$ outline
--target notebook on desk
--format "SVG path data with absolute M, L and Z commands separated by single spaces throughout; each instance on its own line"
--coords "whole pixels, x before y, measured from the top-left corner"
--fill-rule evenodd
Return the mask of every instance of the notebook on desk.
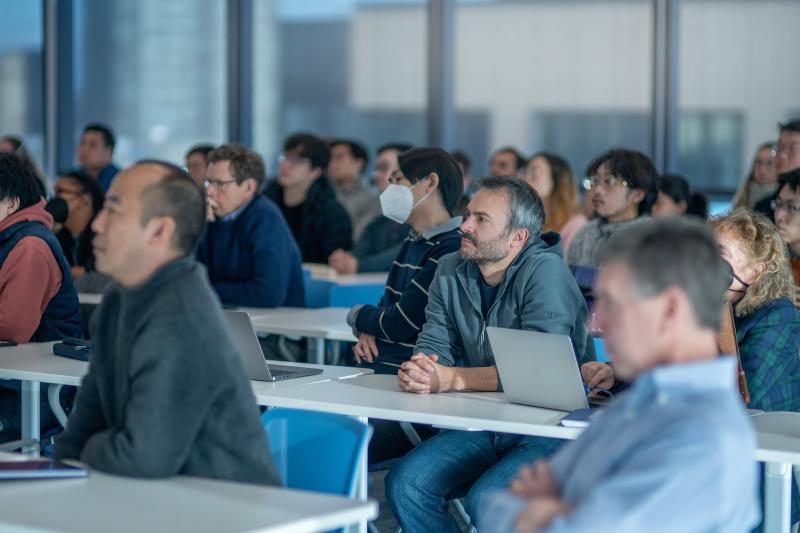
M 600 406 L 606 403 L 587 396 L 570 337 L 565 335 L 494 327 L 487 327 L 487 331 L 505 396 L 510 402 L 563 411 L 573 411 L 594 406 Z
M 272 382 L 320 374 L 324 371 L 318 368 L 301 367 L 288 365 L 274 365 L 267 364 L 265 355 L 263 352 L 249 315 L 242 311 L 223 311 L 230 328 L 248 378 L 252 380 Z
M 0 461 L 0 480 L 20 480 L 41 479 L 64 478 L 86 477 L 89 473 L 86 469 L 54 461 L 46 460 L 25 460 L 23 461 Z

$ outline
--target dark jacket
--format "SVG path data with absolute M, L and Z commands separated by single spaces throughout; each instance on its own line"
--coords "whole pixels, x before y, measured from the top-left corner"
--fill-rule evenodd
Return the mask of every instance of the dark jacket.
M 465 367 L 485 367 L 494 365 L 494 358 L 485 330 L 490 326 L 563 334 L 571 337 L 576 354 L 582 363 L 595 359 L 593 342 L 586 323 L 587 311 L 585 302 L 562 256 L 562 247 L 558 233 L 548 232 L 525 247 L 508 269 L 485 320 L 482 312 L 480 290 L 481 274 L 477 265 L 455 253 L 442 257 L 430 287 L 426 313 L 427 319 L 413 351 L 439 355 L 439 363 L 451 366 L 461 361 Z
M 191 259 L 183 258 L 164 266 L 148 281 L 136 288 L 126 288 L 114 284 L 105 291 L 103 301 L 93 314 L 90 323 L 92 357 L 88 373 L 83 379 L 67 429 L 56 440 L 55 455 L 59 458 L 78 459 L 95 469 L 115 474 L 151 478 L 185 475 L 270 485 L 279 484 L 279 478 L 271 459 L 265 431 L 259 422 L 259 414 L 234 341 L 231 336 L 218 301 L 207 280 L 205 269 Z
M 206 266 L 211 283 L 223 303 L 244 306 L 271 308 L 281 306 L 304 307 L 304 289 L 300 253 L 283 217 L 273 202 L 259 194 L 232 220 L 219 220 L 208 225 L 196 253 L 197 260 Z
M 302 219 L 300 227 L 290 227 L 301 253 L 303 262 L 327 264 L 329 255 L 337 249 L 349 250 L 353 247 L 352 236 L 352 227 L 350 219 L 342 205 L 337 201 L 335 191 L 325 176 L 321 176 L 312 185 L 309 190 L 305 201 L 302 205 Z M 276 182 L 272 182 L 267 189 L 266 196 L 276 203 L 284 214 L 286 207 L 283 201 L 283 188 Z
M 77 266 L 84 267 L 88 273 L 94 270 L 95 260 L 92 242 L 94 235 L 90 223 L 78 237 L 74 238 L 69 230 L 65 227 L 56 235 L 65 256 L 70 266 Z
M 0 266 L 4 263 L 9 254 L 19 241 L 27 237 L 36 237 L 44 241 L 49 248 L 61 272 L 61 283 L 56 293 L 47 303 L 38 326 L 30 340 L 34 342 L 43 342 L 57 340 L 67 337 L 82 337 L 81 313 L 76 290 L 73 283 L 70 267 L 55 236 L 49 228 L 40 222 L 30 221 L 23 221 L 15 224 L 0 233 Z
M 404 240 L 409 233 L 411 227 L 405 224 L 399 224 L 387 218 L 381 214 L 369 223 L 353 248 L 352 253 L 358 260 L 358 272 L 362 273 L 375 272 L 388 272 L 392 266 L 392 263 L 399 253 Z

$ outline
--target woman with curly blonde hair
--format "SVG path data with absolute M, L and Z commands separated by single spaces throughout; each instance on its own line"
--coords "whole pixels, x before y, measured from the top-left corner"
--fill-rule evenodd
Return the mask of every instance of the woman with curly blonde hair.
M 800 347 L 800 315 L 793 304 L 794 284 L 785 245 L 770 221 L 764 215 L 738 208 L 729 214 L 711 219 L 709 223 L 715 231 L 723 257 L 731 266 L 731 283 L 726 299 L 733 305 L 741 360 L 751 395 L 750 408 L 772 411 L 800 411 L 800 359 L 797 354 Z

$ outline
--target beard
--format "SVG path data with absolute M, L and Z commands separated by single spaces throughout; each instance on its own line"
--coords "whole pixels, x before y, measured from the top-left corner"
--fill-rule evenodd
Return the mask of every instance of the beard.
M 509 253 L 507 240 L 509 235 L 502 235 L 495 239 L 482 241 L 478 240 L 475 236 L 467 233 L 463 233 L 462 237 L 473 244 L 475 250 L 467 250 L 462 246 L 460 250 L 460 254 L 463 259 L 473 262 L 478 266 L 482 266 L 500 261 L 506 258 Z

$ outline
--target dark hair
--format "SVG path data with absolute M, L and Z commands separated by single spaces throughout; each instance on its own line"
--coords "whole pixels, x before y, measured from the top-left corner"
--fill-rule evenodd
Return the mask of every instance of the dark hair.
M 413 145 L 406 143 L 390 143 L 380 146 L 375 153 L 380 154 L 388 150 L 394 150 L 398 152 L 398 154 L 405 152 L 413 148 Z
M 143 207 L 140 222 L 143 227 L 152 217 L 171 217 L 175 222 L 176 227 L 172 243 L 174 248 L 185 256 L 192 254 L 203 232 L 206 219 L 206 207 L 205 192 L 185 170 L 171 163 L 159 160 L 141 160 L 134 165 L 142 165 L 149 164 L 161 166 L 165 172 L 161 180 L 147 187 L 141 194 L 142 203 Z
M 240 144 L 223 144 L 207 154 L 207 160 L 209 164 L 225 161 L 230 161 L 231 176 L 240 184 L 246 179 L 251 178 L 255 180 L 259 189 L 266 179 L 266 174 L 264 162 L 260 155 L 253 151 L 249 150 Z
M 39 202 L 42 198 L 42 190 L 33 165 L 28 161 L 12 153 L 0 154 L 0 201 L 15 198 L 19 200 L 19 210 L 25 209 Z
M 95 215 L 102 209 L 105 197 L 105 193 L 97 180 L 85 173 L 77 170 L 73 170 L 59 174 L 59 179 L 70 179 L 76 182 L 79 186 L 82 194 L 89 194 L 92 202 L 92 210 Z
M 198 144 L 191 147 L 186 153 L 185 158 L 186 159 L 195 154 L 201 154 L 208 161 L 208 154 L 215 149 L 215 146 L 210 144 Z
M 725 263 L 720 254 L 719 247 L 712 231 L 705 223 L 691 217 L 665 217 L 634 225 L 616 233 L 598 251 L 599 264 L 622 263 L 627 268 L 635 293 L 642 297 L 655 296 L 670 287 L 678 287 L 685 293 L 701 326 L 718 331 L 721 326 L 722 313 L 728 281 Z
M 499 176 L 497 177 L 488 177 L 481 180 L 478 185 L 478 190 L 501 191 L 505 192 L 509 201 L 509 219 L 508 230 L 521 229 L 527 229 L 529 233 L 529 243 L 541 236 L 545 220 L 544 205 L 536 190 L 521 178 L 508 176 Z
M 779 123 L 779 130 L 781 133 L 785 132 L 796 133 L 800 133 L 800 118 L 794 118 L 784 123 Z
M 708 212 L 709 204 L 708 197 L 703 193 L 694 190 L 690 195 L 690 199 L 687 206 L 686 215 L 693 215 L 699 217 L 705 221 L 708 217 Z
M 464 168 L 464 172 L 468 172 L 471 168 L 471 160 L 465 152 L 461 150 L 456 150 L 452 152 L 453 159 Z
M 330 143 L 330 150 L 337 146 L 343 145 L 348 147 L 353 158 L 363 161 L 364 168 L 366 168 L 369 163 L 369 156 L 365 147 L 361 144 L 354 140 L 344 139 L 336 139 Z
M 670 197 L 674 202 L 679 203 L 682 201 L 688 205 L 690 200 L 690 188 L 688 182 L 683 176 L 675 174 L 665 174 L 659 179 L 658 191 Z
M 19 137 L 14 135 L 6 135 L 1 137 L 0 136 L 0 141 L 6 141 L 12 144 L 14 151 L 18 150 L 23 144 L 23 140 Z
M 654 165 L 648 156 L 638 151 L 617 148 L 610 150 L 600 156 L 591 162 L 587 170 L 587 176 L 594 176 L 602 164 L 607 164 L 610 174 L 626 181 L 631 189 L 638 189 L 644 192 L 645 196 L 638 206 L 638 215 L 649 214 L 657 198 L 658 174 Z
M 107 126 L 103 124 L 99 123 L 90 123 L 85 126 L 82 133 L 90 132 L 91 131 L 100 133 L 102 135 L 105 146 L 109 147 L 113 150 L 116 144 L 116 140 L 114 135 L 111 129 Z
M 418 147 L 398 155 L 398 164 L 404 176 L 413 184 L 418 182 L 432 173 L 436 173 L 439 178 L 438 189 L 444 205 L 448 212 L 452 215 L 463 193 L 463 182 L 461 170 L 450 154 L 441 148 L 435 147 Z
M 498 155 L 504 153 L 511 153 L 515 157 L 517 170 L 524 168 L 527 162 L 523 155 L 515 148 L 510 146 L 506 146 L 498 149 L 494 152 L 491 157 L 493 158 Z
M 798 168 L 785 173 L 784 173 L 779 176 L 779 184 L 778 192 L 785 186 L 789 186 L 790 190 L 795 193 L 800 192 L 800 168 Z
M 288 137 L 284 144 L 283 150 L 285 153 L 294 152 L 301 157 L 309 159 L 312 169 L 319 168 L 324 174 L 330 160 L 330 151 L 326 143 L 319 138 L 309 133 L 297 133 Z

